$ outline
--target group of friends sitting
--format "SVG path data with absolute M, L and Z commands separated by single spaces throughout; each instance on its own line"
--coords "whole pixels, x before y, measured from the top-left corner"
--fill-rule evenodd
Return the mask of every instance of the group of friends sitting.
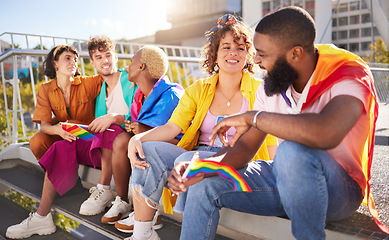
M 254 34 L 244 22 L 229 13 L 218 19 L 217 25 L 207 32 L 202 67 L 211 76 L 196 81 L 185 90 L 166 76 L 169 65 L 167 54 L 156 46 L 146 45 L 135 53 L 130 64 L 123 69 L 117 69 L 118 59 L 113 41 L 105 36 L 92 37 L 88 43 L 90 62 L 99 74 L 94 76 L 80 76 L 77 65 L 79 52 L 70 45 L 57 46 L 50 51 L 43 64 L 44 73 L 52 80 L 39 87 L 33 121 L 41 124 L 41 130 L 30 139 L 31 149 L 45 173 L 42 195 L 38 209 L 20 224 L 9 226 L 5 235 L 9 238 L 27 238 L 34 234 L 47 235 L 56 231 L 51 214 L 51 207 L 57 194 L 63 195 L 73 188 L 78 180 L 78 164 L 86 164 L 102 170 L 97 186 L 90 188 L 90 197 L 80 205 L 79 215 L 97 215 L 109 208 L 101 218 L 102 223 L 113 224 L 121 232 L 132 233 L 131 240 L 160 239 L 156 231 L 163 226 L 158 208 L 161 201 L 166 213 L 179 212 L 184 214 L 180 239 L 214 239 L 218 225 L 220 208 L 228 208 L 243 212 L 268 216 L 286 216 L 291 220 L 293 236 L 297 239 L 325 239 L 325 221 L 340 220 L 351 215 L 369 194 L 370 165 L 372 158 L 375 122 L 378 114 L 378 108 L 372 75 L 367 65 L 356 55 L 331 45 L 315 45 L 316 28 L 313 19 L 304 9 L 287 6 L 265 16 L 257 25 Z M 195 152 L 203 159 L 222 162 L 236 168 L 253 192 L 236 191 L 233 183 L 215 174 L 199 174 L 189 179 L 181 177 Z M 61 123 L 85 124 L 95 136 L 92 140 L 82 140 L 62 128 Z M 251 75 L 255 64 L 265 71 L 264 79 L 257 80 Z M 113 175 L 116 193 L 109 186 Z

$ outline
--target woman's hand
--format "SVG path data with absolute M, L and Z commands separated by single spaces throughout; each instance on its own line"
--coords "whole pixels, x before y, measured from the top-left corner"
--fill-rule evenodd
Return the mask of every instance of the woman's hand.
M 125 128 L 126 132 L 132 132 L 132 131 L 131 127 L 130 129 L 131 121 L 127 120 L 124 121 L 125 125 Z
M 49 122 L 43 121 L 41 123 L 41 131 L 46 134 L 51 135 L 57 135 L 66 140 L 70 142 L 77 140 L 77 137 L 70 133 L 64 130 L 63 131 L 62 125 L 53 125 Z M 66 122 L 68 122 L 67 120 Z
M 68 142 L 76 141 L 78 138 L 72 134 L 64 130 L 63 130 L 61 125 L 59 125 L 54 127 L 58 128 L 58 135 L 64 139 L 65 140 L 70 141 Z
M 147 169 L 145 168 L 151 166 L 145 161 L 140 159 L 144 159 L 145 158 L 143 150 L 141 141 L 136 137 L 138 136 L 135 136 L 131 138 L 128 145 L 128 158 L 130 159 L 131 167 L 136 167 L 144 170 Z
M 187 186 L 190 186 L 195 184 L 203 180 L 204 176 L 204 174 L 197 174 L 196 176 L 189 179 L 183 179 L 182 176 L 185 171 L 189 165 L 190 162 L 178 162 L 174 167 L 171 172 L 170 176 L 168 178 L 168 184 L 169 188 L 173 194 L 180 195 L 180 192 L 186 192 L 187 190 Z
M 132 124 L 131 122 L 130 128 L 133 133 L 136 134 L 142 133 L 151 129 L 152 127 L 149 126 L 138 122 L 133 122 Z

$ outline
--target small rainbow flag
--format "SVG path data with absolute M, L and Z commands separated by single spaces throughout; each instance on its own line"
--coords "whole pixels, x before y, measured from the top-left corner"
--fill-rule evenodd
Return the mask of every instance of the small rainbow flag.
M 220 176 L 226 179 L 233 181 L 234 185 L 236 191 L 252 192 L 251 188 L 238 172 L 234 168 L 227 164 L 219 162 L 204 160 L 199 158 L 199 154 L 200 153 L 196 152 L 193 157 L 188 167 L 182 176 L 184 179 L 193 177 L 200 173 L 216 173 Z
M 81 139 L 86 140 L 91 140 L 96 137 L 94 135 L 86 130 L 87 128 L 84 126 L 76 124 L 66 123 L 61 123 L 62 127 L 62 129 L 68 132 Z

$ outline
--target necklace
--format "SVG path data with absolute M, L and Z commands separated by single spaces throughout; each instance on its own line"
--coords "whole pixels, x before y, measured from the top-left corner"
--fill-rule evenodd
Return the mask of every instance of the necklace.
M 70 93 L 70 88 L 69 91 L 65 91 L 65 90 L 58 86 L 62 93 L 63 93 L 64 97 L 64 98 L 68 98 Z
M 232 106 L 231 105 L 231 101 L 237 92 L 234 93 L 231 98 L 227 98 L 224 94 L 220 89 L 219 87 L 220 92 L 228 101 L 226 105 L 228 107 Z

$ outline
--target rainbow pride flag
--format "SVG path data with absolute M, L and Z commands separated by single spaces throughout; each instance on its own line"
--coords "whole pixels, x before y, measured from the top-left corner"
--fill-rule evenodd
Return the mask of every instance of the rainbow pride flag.
M 234 168 L 227 164 L 219 162 L 204 160 L 199 158 L 199 154 L 200 153 L 196 152 L 193 157 L 188 167 L 182 176 L 184 179 L 193 177 L 200 173 L 216 173 L 220 176 L 224 178 L 233 182 L 236 191 L 252 192 L 251 188 L 238 172 Z
M 66 123 L 61 123 L 62 127 L 62 129 L 68 132 L 81 139 L 86 140 L 93 140 L 95 137 L 96 136 L 86 130 L 87 128 L 84 126 L 78 124 Z

